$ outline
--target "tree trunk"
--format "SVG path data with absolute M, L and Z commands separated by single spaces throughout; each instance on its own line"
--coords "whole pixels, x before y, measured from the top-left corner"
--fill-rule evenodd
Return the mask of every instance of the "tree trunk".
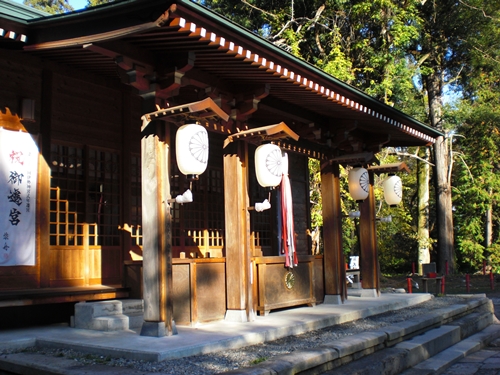
M 455 268 L 455 264 L 453 244 L 453 224 L 452 211 L 451 186 L 448 180 L 448 174 L 446 173 L 449 164 L 448 155 L 448 149 L 445 137 L 442 136 L 437 138 L 434 146 L 436 182 L 436 207 L 438 234 L 438 256 L 439 260 L 438 271 L 443 274 L 448 273 L 454 273 Z
M 426 263 L 430 263 L 430 256 L 429 221 L 429 191 L 430 171 L 430 167 L 428 163 L 419 162 L 418 177 L 418 247 L 418 273 L 422 276 L 422 264 Z M 430 152 L 429 148 L 425 148 L 425 160 L 430 160 Z
M 451 187 L 450 175 L 449 170 L 451 161 L 446 136 L 441 136 L 436 139 L 434 146 L 435 172 L 436 210 L 438 236 L 437 234 L 438 256 L 438 272 L 442 274 L 450 273 L 454 273 L 455 267 L 455 262 L 453 241 L 454 236 L 452 210 Z M 442 82 L 438 73 L 434 73 L 425 77 L 429 106 L 429 119 L 433 127 L 443 131 L 441 121 L 442 105 Z
M 485 241 L 484 245 L 487 253 L 488 250 L 489 252 L 489 247 L 491 246 L 493 237 L 493 224 L 492 211 L 492 207 L 491 203 L 490 203 L 485 216 Z M 490 202 L 491 202 L 492 191 L 491 187 L 489 190 Z

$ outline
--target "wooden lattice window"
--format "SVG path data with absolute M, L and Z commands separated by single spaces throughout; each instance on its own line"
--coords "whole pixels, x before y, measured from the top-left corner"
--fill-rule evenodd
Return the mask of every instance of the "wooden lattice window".
M 222 251 L 224 244 L 224 194 L 223 189 L 224 183 L 222 161 L 222 137 L 212 134 L 208 137 L 210 141 L 209 150 L 209 165 L 206 171 L 200 176 L 199 180 L 190 184 L 186 179 L 177 169 L 174 152 L 172 155 L 172 169 L 171 192 L 173 197 L 182 193 L 191 186 L 194 199 L 192 203 L 181 205 L 174 203 L 171 210 L 172 216 L 172 243 L 174 256 L 178 257 L 181 252 L 185 252 L 187 257 L 191 254 L 204 258 L 209 252 L 211 257 L 223 256 Z
M 51 188 L 50 195 L 50 244 L 53 246 L 60 246 L 64 247 L 75 246 L 81 247 L 86 245 L 95 247 L 98 243 L 98 235 L 97 224 L 90 224 L 78 222 L 77 218 L 78 216 L 76 212 L 70 210 L 70 205 L 68 201 L 61 198 L 61 188 Z
M 51 144 L 51 185 L 53 193 L 51 204 L 66 205 L 62 207 L 51 207 L 51 230 L 50 237 L 51 245 L 77 245 L 80 237 L 78 223 L 85 223 L 96 224 L 91 230 L 91 238 L 96 238 L 97 243 L 91 245 L 120 246 L 119 220 L 120 216 L 120 163 L 119 154 L 115 152 L 93 149 L 88 147 L 57 144 Z M 70 238 L 76 234 L 76 242 Z

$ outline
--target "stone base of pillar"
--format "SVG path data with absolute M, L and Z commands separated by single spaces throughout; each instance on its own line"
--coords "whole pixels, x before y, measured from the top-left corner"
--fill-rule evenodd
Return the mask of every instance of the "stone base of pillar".
M 174 320 L 172 322 L 172 332 L 168 332 L 165 325 L 165 322 L 152 322 L 144 321 L 141 329 L 140 336 L 160 337 L 176 335 L 178 334 Z
M 340 304 L 344 303 L 342 301 L 341 295 L 325 295 L 324 300 L 324 304 Z
M 248 318 L 247 315 L 246 310 L 227 310 L 225 316 L 225 320 L 227 321 L 240 323 L 244 323 L 248 322 Z
M 376 290 L 378 289 L 362 289 L 361 296 L 362 297 L 379 297 L 380 295 L 380 293 Z
M 375 289 L 348 289 L 348 296 L 361 297 L 376 298 L 380 296 L 379 292 Z

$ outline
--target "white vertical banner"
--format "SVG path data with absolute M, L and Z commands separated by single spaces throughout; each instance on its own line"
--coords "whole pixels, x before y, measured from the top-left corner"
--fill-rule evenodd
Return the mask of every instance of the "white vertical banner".
M 35 265 L 36 231 L 36 206 L 38 162 L 38 147 L 32 136 L 28 133 L 11 131 L 0 128 L 0 262 L 0 266 L 9 266 L 24 265 L 31 266 Z

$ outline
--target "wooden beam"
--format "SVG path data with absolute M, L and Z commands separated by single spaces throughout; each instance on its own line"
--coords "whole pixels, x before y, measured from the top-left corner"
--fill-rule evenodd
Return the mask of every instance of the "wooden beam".
M 48 49 L 82 46 L 86 44 L 100 42 L 117 40 L 126 36 L 138 33 L 145 32 L 160 28 L 170 19 L 170 13 L 175 12 L 176 5 L 174 4 L 162 14 L 154 21 L 140 24 L 115 28 L 111 24 L 109 31 L 87 35 L 79 37 L 75 37 L 59 40 L 60 35 L 54 36 L 55 41 L 47 41 L 24 46 L 25 50 L 36 51 Z M 76 28 L 81 25 L 74 23 Z

